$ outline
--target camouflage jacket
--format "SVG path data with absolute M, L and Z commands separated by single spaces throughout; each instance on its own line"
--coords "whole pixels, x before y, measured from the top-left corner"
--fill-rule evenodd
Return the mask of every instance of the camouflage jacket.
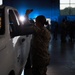
M 41 28 L 35 28 L 34 31 L 35 29 L 35 34 L 33 34 L 32 42 L 31 47 L 32 60 L 34 64 L 41 65 L 42 63 L 49 64 L 50 59 L 50 55 L 48 51 L 49 43 L 51 37 L 50 36 L 50 32 L 47 28 L 43 27 L 44 28 L 39 29 Z

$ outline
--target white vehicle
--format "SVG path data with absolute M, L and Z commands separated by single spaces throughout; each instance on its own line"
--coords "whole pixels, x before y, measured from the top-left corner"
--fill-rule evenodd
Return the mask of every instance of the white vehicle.
M 21 24 L 18 17 L 18 13 L 17 10 L 12 7 L 6 6 L 0 6 L 0 75 L 21 75 L 21 73 L 26 64 L 30 48 L 30 43 L 32 36 L 32 34 L 28 34 L 28 36 L 26 32 L 25 34 L 25 30 L 23 34 L 22 35 L 23 30 L 20 34 L 19 32 L 21 31 L 18 31 L 18 26 Z

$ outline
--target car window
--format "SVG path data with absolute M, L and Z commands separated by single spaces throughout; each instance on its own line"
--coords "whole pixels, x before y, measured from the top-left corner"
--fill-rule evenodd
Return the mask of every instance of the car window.
M 17 31 L 18 25 L 15 15 L 13 11 L 14 10 L 9 10 L 9 25 L 10 35 L 11 37 L 14 36 L 15 32 Z
M 16 18 L 18 25 L 21 25 L 21 23 L 19 19 L 20 15 L 19 14 L 15 9 L 14 11 Z

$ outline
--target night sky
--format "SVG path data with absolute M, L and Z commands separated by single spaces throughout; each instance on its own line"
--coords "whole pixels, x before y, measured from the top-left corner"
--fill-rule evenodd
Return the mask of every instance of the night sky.
M 18 11 L 20 15 L 24 15 L 27 8 L 28 9 L 33 9 L 33 11 L 30 15 L 29 14 L 30 18 L 34 18 L 39 15 L 44 15 L 48 18 L 50 18 L 56 20 L 59 15 L 59 0 L 4 0 L 4 4 L 7 5 L 15 7 Z

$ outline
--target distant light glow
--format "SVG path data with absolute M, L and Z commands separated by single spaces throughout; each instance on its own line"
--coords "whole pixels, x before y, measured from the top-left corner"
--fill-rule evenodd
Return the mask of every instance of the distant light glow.
M 24 22 L 25 21 L 25 17 L 24 16 L 20 16 L 20 18 L 19 18 L 21 22 Z
M 39 15 L 38 11 L 34 12 L 34 10 L 30 15 L 29 17 L 31 18 L 35 18 Z
M 39 15 L 35 14 L 37 15 L 34 15 L 34 19 L 35 18 Z
M 33 18 L 34 22 L 36 22 L 35 18 L 34 20 Z
M 4 4 L 3 3 L 3 0 L 0 0 L 0 5 Z
M 47 22 L 48 20 L 49 25 L 51 25 L 51 19 L 50 18 L 46 18 Z

